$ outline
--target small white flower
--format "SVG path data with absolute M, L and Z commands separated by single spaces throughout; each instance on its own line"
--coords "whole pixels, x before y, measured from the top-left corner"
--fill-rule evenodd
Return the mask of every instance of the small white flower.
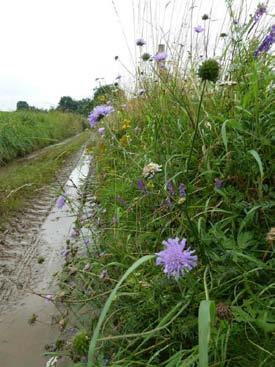
M 151 162 L 143 168 L 143 173 L 142 173 L 144 178 L 150 179 L 154 177 L 154 176 L 157 172 L 161 172 L 161 165 L 159 165 L 155 163 Z

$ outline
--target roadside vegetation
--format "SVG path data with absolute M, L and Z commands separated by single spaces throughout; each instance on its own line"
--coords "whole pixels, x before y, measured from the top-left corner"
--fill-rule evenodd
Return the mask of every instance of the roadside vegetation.
M 0 168 L 0 227 L 4 227 L 7 220 L 11 215 L 16 215 L 19 211 L 23 209 L 26 204 L 31 197 L 39 195 L 40 190 L 47 185 L 54 181 L 59 180 L 59 172 L 72 156 L 77 153 L 89 138 L 89 133 L 85 131 L 62 143 L 47 147 L 38 152 L 34 153 L 33 157 L 19 159 L 12 162 L 4 167 Z M 63 183 L 64 182 L 60 182 L 60 190 Z
M 24 111 L 19 111 L 15 112 L 0 112 L 0 166 L 4 165 L 15 158 L 22 157 L 36 150 L 63 140 L 80 132 L 85 128 L 85 120 L 81 116 L 73 114 L 54 111 L 50 112 Z
M 196 44 L 192 44 L 194 53 L 184 58 L 181 48 L 175 51 L 169 43 L 156 54 L 146 48 L 146 40 L 137 39 L 137 47 L 141 47 L 136 96 L 127 100 L 123 97 L 120 104 L 97 106 L 90 115 L 90 125 L 99 135 L 92 149 L 95 165 L 95 181 L 90 188 L 96 195 L 98 206 L 93 208 L 92 229 L 97 222 L 97 232 L 90 242 L 81 243 L 81 236 L 76 243 L 68 241 L 64 268 L 60 278 L 60 290 L 54 298 L 55 303 L 61 301 L 66 308 L 62 325 L 66 324 L 67 310 L 73 317 L 74 334 L 64 348 L 53 355 L 70 355 L 75 366 L 150 367 L 252 367 L 271 367 L 275 365 L 275 311 L 274 214 L 274 173 L 272 169 L 272 130 L 274 126 L 274 92 L 271 47 L 275 40 L 273 25 L 259 26 L 269 10 L 262 4 L 255 8 L 253 16 L 244 19 L 240 9 L 234 9 L 228 1 L 228 29 L 223 29 L 220 39 L 224 44 L 220 51 L 210 48 L 204 35 L 211 34 L 209 15 L 201 14 L 203 27 L 195 24 Z M 81 234 L 82 223 L 76 222 L 77 230 Z M 58 340 L 57 351 L 65 343 Z M 191 13 L 186 13 L 186 22 Z

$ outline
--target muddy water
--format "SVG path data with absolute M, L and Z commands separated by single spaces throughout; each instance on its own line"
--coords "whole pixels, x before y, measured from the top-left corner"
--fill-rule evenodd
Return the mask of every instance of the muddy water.
M 78 208 L 80 204 L 81 188 L 89 174 L 91 157 L 83 153 L 75 168 L 72 172 L 64 188 L 68 203 L 62 209 L 58 209 L 54 206 L 46 217 L 41 225 L 36 227 L 36 231 L 31 232 L 31 241 L 27 230 L 17 237 L 19 250 L 25 249 L 18 262 L 14 261 L 14 257 L 7 256 L 3 256 L 0 260 L 4 261 L 10 271 L 2 274 L 2 287 L 0 293 L 0 367 L 45 367 L 48 359 L 43 356 L 44 346 L 52 342 L 59 332 L 57 326 L 52 325 L 52 317 L 58 313 L 52 304 L 34 292 L 44 296 L 53 294 L 55 290 L 54 275 L 61 267 L 63 261 L 62 252 L 66 244 L 66 240 L 73 234 L 73 225 Z M 33 315 L 37 315 L 37 320 L 32 326 L 28 322 Z M 39 210 L 35 216 L 35 209 L 32 217 L 39 222 Z M 37 258 L 44 258 L 43 264 L 38 264 Z M 13 243 L 12 249 L 16 252 L 16 244 Z M 28 223 L 24 226 L 28 228 Z M 52 205 L 47 203 L 44 205 Z

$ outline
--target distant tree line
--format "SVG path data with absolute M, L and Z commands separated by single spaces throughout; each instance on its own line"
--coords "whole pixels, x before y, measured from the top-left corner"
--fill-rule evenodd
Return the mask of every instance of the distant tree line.
M 118 100 L 125 98 L 125 94 L 123 90 L 116 84 L 110 84 L 104 85 L 94 89 L 94 94 L 93 98 L 85 98 L 80 100 L 76 100 L 69 96 L 63 96 L 61 97 L 56 110 L 65 112 L 69 112 L 76 113 L 87 116 L 94 107 L 98 105 L 105 104 L 109 102 L 114 105 Z M 38 111 L 39 109 L 29 105 L 26 101 L 17 101 L 17 111 L 28 110 Z

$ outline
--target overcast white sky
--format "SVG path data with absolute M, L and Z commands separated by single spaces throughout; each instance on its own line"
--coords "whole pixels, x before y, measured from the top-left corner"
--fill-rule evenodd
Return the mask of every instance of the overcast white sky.
M 178 14 L 190 0 L 113 0 L 118 10 L 120 20 L 119 22 L 111 0 L 0 0 L 0 10 L 1 18 L 0 25 L 1 45 L 0 68 L 0 110 L 14 110 L 18 100 L 26 100 L 29 104 L 39 107 L 49 107 L 57 104 L 61 96 L 69 95 L 77 99 L 84 98 L 92 95 L 92 90 L 96 85 L 95 78 L 104 77 L 107 83 L 112 82 L 118 74 L 123 74 L 123 70 L 118 62 L 114 62 L 114 56 L 118 54 L 125 64 L 131 68 L 129 51 L 125 38 L 126 37 L 133 53 L 135 37 L 141 35 L 146 36 L 151 27 L 147 21 L 142 26 L 142 9 L 138 9 L 138 4 L 150 2 L 156 7 L 160 6 L 164 9 L 174 11 L 174 19 L 178 19 Z M 197 0 L 203 4 L 206 11 L 212 2 L 218 17 L 224 12 L 223 0 Z M 163 22 L 163 14 L 158 13 L 155 17 L 154 22 Z M 178 8 L 173 7 L 174 2 L 178 3 Z M 204 10 L 200 8 L 200 17 Z M 165 18 L 170 21 L 167 12 Z M 122 32 L 121 22 L 125 33 Z M 133 14 L 133 2 L 135 10 Z M 257 4 L 256 0 L 252 1 Z

